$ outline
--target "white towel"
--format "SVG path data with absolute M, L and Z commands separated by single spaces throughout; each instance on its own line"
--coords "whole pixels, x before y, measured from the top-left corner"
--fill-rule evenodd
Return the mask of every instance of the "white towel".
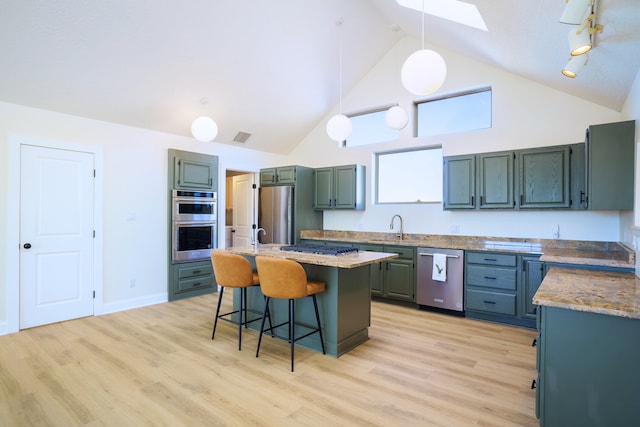
M 434 281 L 438 281 L 445 282 L 447 279 L 447 257 L 445 254 L 441 254 L 435 253 L 437 254 L 433 254 L 433 261 L 432 278 Z

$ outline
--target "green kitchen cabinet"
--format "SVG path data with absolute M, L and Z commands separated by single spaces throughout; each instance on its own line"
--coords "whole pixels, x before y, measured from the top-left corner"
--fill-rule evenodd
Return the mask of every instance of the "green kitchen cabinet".
M 531 328 L 535 328 L 535 314 L 531 316 L 528 310 L 535 313 L 535 308 L 528 306 L 527 301 L 528 286 L 537 289 L 542 279 L 543 269 L 538 271 L 540 280 L 537 284 L 533 262 L 539 259 L 539 255 L 525 255 L 509 252 L 465 251 L 464 293 L 465 317 Z M 530 273 L 530 277 L 525 275 Z
M 260 186 L 289 185 L 295 185 L 296 181 L 296 172 L 297 166 L 286 166 L 282 167 L 260 169 Z
M 585 178 L 581 201 L 583 208 L 591 210 L 633 210 L 634 206 L 635 121 L 628 121 L 595 125 L 589 126 L 586 134 L 585 145 Z
M 318 168 L 314 170 L 314 208 L 323 210 L 328 209 L 340 209 L 363 210 L 365 207 L 365 167 L 361 165 L 347 165 L 334 167 Z
M 389 299 L 408 302 L 415 302 L 416 284 L 415 262 L 416 256 L 416 251 L 414 247 L 387 245 L 360 245 L 359 249 L 363 251 L 368 251 L 392 253 L 397 253 L 399 257 L 382 262 L 370 265 L 370 274 L 371 292 L 373 296 Z
M 211 261 L 209 260 L 199 261 L 170 265 L 170 279 L 169 300 L 171 301 L 189 297 L 197 296 L 215 292 L 216 288 Z
M 521 258 L 521 281 L 522 295 L 521 302 L 522 306 L 520 307 L 522 316 L 535 320 L 538 307 L 532 301 L 535 294 L 543 280 L 545 272 L 545 263 L 539 260 L 540 256 L 538 255 L 523 255 Z
M 637 388 L 640 383 L 640 371 L 637 367 L 640 355 L 640 319 L 631 318 L 553 307 L 541 306 L 537 344 L 536 414 L 540 420 L 541 427 L 590 426 L 626 426 L 637 425 L 640 418 L 640 393 Z
M 169 156 L 172 161 L 170 165 L 170 172 L 169 176 L 173 178 L 173 188 L 184 190 L 197 190 L 218 191 L 218 157 L 199 153 L 195 153 L 171 149 L 169 149 Z
M 548 208 L 565 209 L 571 207 L 570 186 L 571 175 L 570 168 L 571 148 L 568 144 L 562 146 L 537 148 L 518 151 L 519 197 L 517 203 L 519 209 L 537 209 Z
M 514 152 L 508 152 L 481 153 L 477 155 L 478 173 L 477 177 L 479 202 L 478 207 L 481 209 L 514 209 Z
M 474 209 L 476 208 L 475 200 L 475 167 L 476 159 L 475 155 L 466 155 L 462 156 L 448 156 L 443 159 L 443 210 Z

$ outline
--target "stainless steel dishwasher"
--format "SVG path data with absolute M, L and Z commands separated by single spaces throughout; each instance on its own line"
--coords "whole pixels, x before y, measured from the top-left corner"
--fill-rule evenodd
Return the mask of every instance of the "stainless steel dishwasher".
M 463 300 L 464 288 L 463 282 L 464 260 L 464 251 L 453 249 L 423 248 L 417 248 L 418 257 L 417 268 L 417 287 L 416 302 L 421 306 L 431 307 L 460 312 L 464 310 Z M 442 270 L 443 266 L 438 265 L 434 268 L 434 254 L 445 260 L 446 270 Z M 434 277 L 441 279 L 434 281 Z

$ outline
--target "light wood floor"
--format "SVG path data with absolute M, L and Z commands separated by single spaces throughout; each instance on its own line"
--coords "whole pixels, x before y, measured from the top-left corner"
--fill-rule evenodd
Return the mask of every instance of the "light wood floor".
M 217 294 L 95 317 L 91 317 L 35 328 L 0 337 L 0 426 L 9 426 L 321 426 L 535 426 L 535 392 L 529 388 L 535 373 L 535 347 L 531 347 L 534 331 L 373 302 L 370 341 L 338 359 L 297 346 L 295 371 L 290 373 L 288 343 L 265 337 L 259 358 L 255 358 L 257 333 L 249 330 L 244 336 L 243 351 L 237 351 L 237 332 L 232 324 L 220 321 L 214 342 L 210 337 Z

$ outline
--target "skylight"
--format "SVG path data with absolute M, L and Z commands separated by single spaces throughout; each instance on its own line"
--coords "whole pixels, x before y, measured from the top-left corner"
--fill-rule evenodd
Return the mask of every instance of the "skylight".
M 489 31 L 485 23 L 476 6 L 472 4 L 467 3 L 457 0 L 424 0 L 424 13 L 425 13 L 485 31 Z M 423 11 L 423 0 L 396 0 L 399 5 L 421 12 Z

